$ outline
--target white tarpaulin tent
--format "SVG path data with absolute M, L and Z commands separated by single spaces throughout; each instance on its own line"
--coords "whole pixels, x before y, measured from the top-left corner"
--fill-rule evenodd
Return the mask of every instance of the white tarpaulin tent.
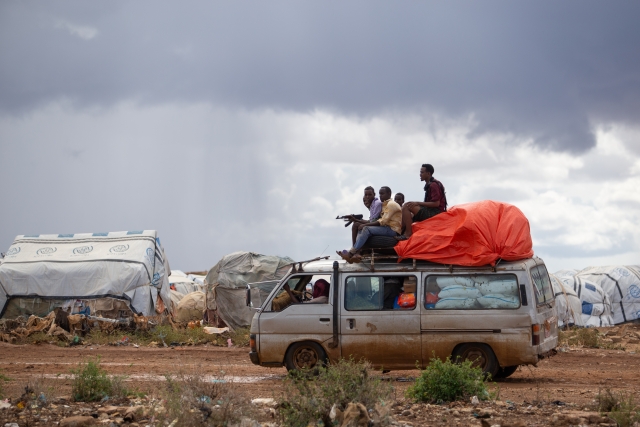
M 154 315 L 158 294 L 167 305 L 171 301 L 168 280 L 169 265 L 155 230 L 101 233 L 18 236 L 8 250 L 0 267 L 0 317 L 4 315 L 12 300 L 21 301 L 30 299 L 63 301 L 68 300 L 114 299 L 126 302 L 135 314 Z
M 574 271 L 564 270 L 551 275 L 552 283 L 556 300 L 559 326 L 571 325 L 591 327 L 596 326 L 604 327 L 613 325 L 612 306 L 610 298 L 598 284 L 575 275 Z
M 269 256 L 248 252 L 236 252 L 225 256 L 209 271 L 205 279 L 205 285 L 207 289 L 207 309 L 216 311 L 219 317 L 232 329 L 249 326 L 255 311 L 245 305 L 246 284 L 281 279 L 288 271 L 294 261 L 287 257 Z M 269 294 L 265 292 L 263 299 Z
M 584 269 L 578 272 L 576 276 L 582 279 L 591 281 L 599 285 L 610 298 L 612 306 L 613 323 L 618 324 L 638 319 L 640 319 L 640 266 L 612 266 L 590 267 Z

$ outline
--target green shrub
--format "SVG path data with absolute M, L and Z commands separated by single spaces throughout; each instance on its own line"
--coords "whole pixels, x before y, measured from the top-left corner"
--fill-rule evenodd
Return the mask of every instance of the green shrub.
M 406 396 L 417 401 L 437 403 L 442 402 L 449 402 L 461 399 L 465 399 L 475 395 L 480 399 L 487 399 L 489 395 L 485 382 L 486 380 L 481 368 L 473 366 L 473 361 L 463 361 L 459 363 L 453 363 L 448 356 L 444 362 L 434 357 L 426 368 L 416 380 L 415 384 L 407 389 Z
M 370 410 L 377 404 L 384 405 L 391 393 L 392 389 L 390 385 L 382 382 L 379 378 L 373 378 L 369 376 L 370 364 L 366 362 L 356 362 L 352 359 L 347 360 L 343 359 L 332 365 L 325 367 L 318 367 L 318 376 L 313 376 L 308 373 L 291 371 L 285 381 L 285 394 L 280 406 L 280 411 L 285 425 L 304 427 L 321 419 L 325 426 L 332 426 L 329 414 L 334 403 L 339 410 L 344 411 L 349 403 L 361 403 Z
M 127 391 L 123 386 L 123 377 L 118 376 L 110 377 L 100 366 L 100 355 L 94 359 L 89 359 L 84 365 L 79 364 L 78 369 L 70 371 L 73 375 L 72 388 L 72 396 L 75 401 L 82 401 L 87 402 L 94 401 L 98 401 L 106 397 L 123 397 L 127 395 Z

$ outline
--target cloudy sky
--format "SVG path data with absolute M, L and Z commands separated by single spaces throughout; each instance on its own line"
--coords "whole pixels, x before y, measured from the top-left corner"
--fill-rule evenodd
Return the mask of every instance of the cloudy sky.
M 510 202 L 520 207 L 530 220 L 535 251 L 553 270 L 610 264 L 640 264 L 640 25 L 640 3 L 573 1 L 491 2 L 342 1 L 302 2 L 162 2 L 6 1 L 0 3 L 0 198 L 0 251 L 6 251 L 16 235 L 158 229 L 173 269 L 208 270 L 224 254 L 241 249 L 306 259 L 350 246 L 350 235 L 334 217 L 338 214 L 363 212 L 362 188 L 386 185 L 415 201 L 424 197 L 418 175 L 420 163 L 432 163 L 452 205 L 486 199 Z

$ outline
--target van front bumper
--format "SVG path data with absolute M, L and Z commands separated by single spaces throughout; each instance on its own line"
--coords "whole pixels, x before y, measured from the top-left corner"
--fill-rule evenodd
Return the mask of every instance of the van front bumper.
M 254 351 L 249 352 L 249 356 L 251 360 L 252 363 L 256 365 L 260 365 L 260 361 L 258 353 Z

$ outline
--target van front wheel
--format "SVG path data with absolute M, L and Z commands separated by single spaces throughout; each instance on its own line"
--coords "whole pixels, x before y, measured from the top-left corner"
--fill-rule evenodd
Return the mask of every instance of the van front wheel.
M 317 343 L 309 341 L 295 343 L 290 346 L 285 356 L 285 364 L 288 371 L 297 370 L 312 370 L 322 365 L 325 365 L 327 361 L 327 356 L 323 348 Z
M 490 346 L 482 343 L 467 343 L 459 346 L 452 352 L 452 358 L 454 362 L 468 360 L 473 362 L 473 367 L 480 367 L 485 374 L 490 374 L 492 378 L 498 373 L 499 367 L 496 357 Z

